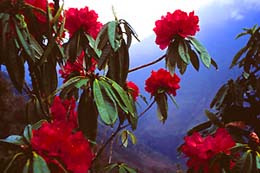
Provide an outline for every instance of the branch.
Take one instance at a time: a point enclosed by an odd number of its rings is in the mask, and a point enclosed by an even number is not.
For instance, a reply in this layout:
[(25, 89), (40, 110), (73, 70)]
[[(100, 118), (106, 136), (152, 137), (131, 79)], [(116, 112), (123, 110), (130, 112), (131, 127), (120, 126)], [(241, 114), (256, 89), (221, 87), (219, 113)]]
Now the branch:
[(136, 71), (143, 68), (150, 66), (159, 62), (165, 58), (166, 56), (166, 54), (162, 56), (157, 59), (156, 60), (146, 64), (139, 66), (129, 70), (128, 73), (130, 73), (134, 71)]

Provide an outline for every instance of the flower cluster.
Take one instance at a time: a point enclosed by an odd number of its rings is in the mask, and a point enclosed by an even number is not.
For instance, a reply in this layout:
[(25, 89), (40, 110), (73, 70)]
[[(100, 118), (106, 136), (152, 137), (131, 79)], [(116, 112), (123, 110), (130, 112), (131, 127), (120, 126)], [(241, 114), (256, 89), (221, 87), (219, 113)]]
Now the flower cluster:
[[(93, 158), (93, 154), (91, 150), (88, 142), (85, 138), (82, 132), (73, 132), (76, 124), (72, 123), (75, 119), (75, 110), (74, 112), (75, 104), (75, 100), (66, 100), (63, 102), (57, 97), (56, 97), (51, 108), (51, 112), (54, 120), (50, 123), (43, 123), (41, 127), (37, 130), (33, 130), (33, 136), (31, 140), (31, 144), (33, 149), (44, 158), (49, 165), (55, 165), (58, 169), (62, 165), (66, 165), (66, 169), (74, 173), (86, 173), (90, 167)], [(57, 164), (57, 160), (62, 163), (63, 164)]]
[(69, 61), (67, 61), (65, 65), (59, 72), (61, 75), (61, 77), (65, 79), (65, 82), (68, 79), (71, 74), (76, 73), (76, 74), (81, 76), (85, 76), (87, 70), (87, 72), (91, 72), (91, 73), (95, 71), (97, 62), (96, 61), (94, 58), (91, 58), (91, 67), (87, 69), (84, 69), (83, 62), (83, 61), (85, 54), (83, 50), (82, 53), (77, 58), (75, 62), (73, 63)]
[(138, 87), (134, 82), (130, 81), (127, 82), (127, 87), (128, 91), (131, 95), (134, 100), (135, 101), (136, 101), (138, 96), (139, 96), (140, 92)]
[(165, 49), (170, 43), (174, 38), (177, 34), (178, 35), (184, 38), (188, 36), (194, 36), (197, 31), (199, 31), (199, 26), (198, 24), (199, 20), (198, 16), (194, 15), (194, 12), (190, 12), (189, 14), (180, 10), (177, 10), (172, 13), (168, 12), (166, 16), (161, 16), (161, 20), (157, 20), (155, 23), (155, 28), (153, 29), (156, 35), (156, 44), (158, 44), (161, 49)]
[(150, 93), (151, 93), (152, 96), (156, 96), (157, 94), (165, 92), (171, 95), (176, 96), (176, 90), (180, 88), (179, 84), (180, 80), (180, 79), (176, 74), (172, 75), (171, 73), (166, 70), (161, 68), (157, 72), (152, 70), (151, 75), (145, 82), (145, 90)]
[[(215, 136), (208, 136), (203, 138), (200, 134), (196, 132), (191, 135), (192, 136), (187, 136), (184, 138), (185, 142), (181, 148), (181, 151), (190, 159), (187, 161), (187, 165), (190, 169), (191, 167), (195, 172), (199, 172), (200, 169), (203, 169), (203, 172), (209, 172), (210, 161), (213, 157), (219, 153), (224, 153), (228, 155), (230, 154), (230, 148), (236, 145), (234, 141), (228, 132), (223, 128), (219, 128), (214, 135)], [(213, 171), (219, 172), (219, 165), (216, 164), (211, 167), (215, 170)]]
[(67, 29), (71, 37), (77, 30), (82, 29), (88, 34), (94, 38), (96, 38), (97, 35), (103, 24), (97, 21), (98, 17), (98, 14), (93, 10), (89, 10), (88, 6), (84, 8), (79, 8), (81, 9), (74, 8), (70, 8), (65, 12), (66, 18), (65, 28)]

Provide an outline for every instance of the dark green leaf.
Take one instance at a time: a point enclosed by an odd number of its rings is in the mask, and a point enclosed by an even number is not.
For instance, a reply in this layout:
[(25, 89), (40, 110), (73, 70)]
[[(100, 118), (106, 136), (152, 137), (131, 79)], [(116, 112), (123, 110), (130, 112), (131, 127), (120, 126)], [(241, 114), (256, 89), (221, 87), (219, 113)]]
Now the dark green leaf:
[(211, 65), (213, 65), (214, 66), (216, 70), (218, 70), (218, 66), (216, 62), (215, 62), (213, 58), (211, 58)]
[(157, 104), (157, 113), (159, 120), (163, 122), (164, 123), (167, 118), (168, 114), (168, 105), (167, 98), (166, 94), (162, 93), (163, 94), (159, 94), (155, 96), (155, 100)]
[(12, 158), (11, 160), (5, 168), (3, 172), (4, 173), (8, 173), (9, 168), (11, 167), (13, 163), (17, 158), (18, 157), (24, 155), (24, 153), (22, 152), (15, 154)]
[(237, 64), (237, 62), (239, 59), (248, 49), (249, 48), (248, 45), (244, 47), (237, 52), (233, 59), (231, 64), (229, 68), (231, 69), (233, 67)]
[(187, 134), (190, 135), (191, 135), (195, 132), (198, 132), (204, 130), (208, 128), (212, 125), (212, 122), (211, 121), (207, 121), (207, 122), (202, 123), (198, 125), (197, 125), (191, 129), (189, 130), (188, 130)]
[(41, 120), (37, 122), (32, 125), (32, 130), (36, 130), (40, 128), (41, 127), (43, 123), (47, 123), (48, 121), (44, 119), (42, 120)]
[(25, 164), (23, 169), (23, 173), (31, 173), (29, 172), (30, 168), (30, 160), (29, 158), (26, 162), (26, 164)]
[(81, 33), (80, 29), (79, 31), (75, 32), (73, 35), (65, 45), (64, 44), (65, 50), (66, 58), (70, 60), (72, 62), (74, 62), (78, 56), (79, 56), (83, 49), (81, 46), (80, 42), (82, 41), (80, 39)]
[(99, 79), (95, 79), (94, 81), (93, 88), (94, 99), (99, 113), (102, 120), (105, 124), (109, 125), (113, 125), (117, 119), (117, 115), (118, 113), (116, 108), (115, 105), (111, 105), (111, 104), (104, 94), (102, 92), (102, 88), (101, 90), (100, 84), (98, 80)]
[(110, 45), (108, 44), (107, 44), (102, 51), (101, 55), (98, 61), (98, 69), (101, 70), (105, 68), (110, 54), (111, 54), (112, 49)]
[(8, 40), (7, 41), (7, 55), (5, 59), (5, 63), (7, 70), (12, 82), (17, 90), (20, 92), (22, 92), (23, 87), (24, 83), (24, 79), (25, 73), (23, 60), (21, 56), (18, 56), (18, 51), (15, 44), (15, 40), (16, 39), (12, 38)]
[(128, 48), (130, 48), (132, 40), (132, 32), (128, 25), (125, 23), (124, 22), (124, 27), (126, 32), (127, 40), (127, 44), (126, 44)]
[(129, 173), (137, 173), (137, 171), (132, 168), (128, 167), (129, 166), (124, 166), (124, 167), (127, 171)]
[(103, 49), (107, 44), (108, 40), (108, 36), (107, 31), (108, 33), (107, 29), (108, 31), (108, 23), (106, 23), (102, 28), (98, 34), (98, 35), (95, 42), (95, 50), (98, 49), (103, 51)]
[(79, 128), (89, 140), (94, 141), (96, 140), (97, 131), (97, 127), (98, 123), (97, 122), (98, 114), (97, 110), (91, 91), (87, 90), (84, 90), (80, 98), (80, 99), (78, 107), (78, 120)]
[(36, 173), (50, 173), (50, 171), (45, 160), (39, 155), (37, 153), (33, 152), (33, 172)]
[(225, 98), (228, 93), (228, 90), (229, 88), (227, 84), (226, 84), (222, 86), (218, 91), (214, 98), (210, 104), (210, 108), (216, 107), (217, 108), (221, 105)]
[(188, 52), (188, 48), (185, 42), (185, 40), (181, 39), (180, 38), (178, 48), (178, 52), (182, 60), (187, 64), (191, 63), (190, 62), (190, 57)]
[(253, 165), (253, 161), (252, 154), (250, 150), (248, 150), (248, 151), (244, 153), (242, 157), (236, 162), (236, 164), (232, 170), (232, 173), (252, 173)]
[(214, 124), (219, 127), (222, 127), (223, 126), (220, 121), (216, 116), (215, 114), (207, 110), (205, 110), (205, 113), (209, 120)]
[(129, 135), (131, 140), (134, 145), (135, 143), (136, 145), (137, 141), (136, 137), (131, 131), (127, 130), (128, 135)]
[(257, 151), (256, 160), (256, 165), (257, 169), (260, 169), (260, 155)]
[(117, 49), (116, 42), (116, 33), (117, 25), (118, 25), (117, 21), (112, 21), (108, 23), (108, 31), (107, 29), (108, 33), (108, 36), (109, 42), (114, 51), (118, 50)]
[(174, 42), (170, 43), (170, 45), (168, 47), (166, 55), (166, 63), (167, 67), (171, 72), (172, 74), (175, 70), (175, 68), (177, 64), (177, 60), (180, 59), (181, 59), (181, 58), (178, 52), (178, 40), (174, 40)]
[(127, 173), (127, 172), (124, 167), (119, 166), (119, 173)]
[(190, 49), (189, 47), (189, 54), (191, 62), (191, 63), (196, 70), (199, 71), (200, 63), (199, 64), (199, 59), (197, 55), (194, 50), (193, 51), (189, 45)]
[(2, 142), (10, 143), (13, 144), (21, 146), (19, 145), (25, 145), (25, 143), (22, 136), (16, 135), (10, 135), (12, 136), (8, 136), (8, 137), (4, 139), (0, 139), (1, 143)]
[(118, 164), (116, 163), (112, 163), (114, 164), (110, 164), (108, 165), (103, 169), (109, 172), (113, 170), (114, 168), (118, 166)]
[(42, 74), (41, 80), (40, 80), (43, 93), (47, 96), (54, 92), (58, 85), (58, 79), (56, 69), (56, 62), (55, 60), (53, 56), (53, 59), (55, 62), (53, 62), (50, 60), (47, 62), (43, 64), (42, 63), (41, 69), (43, 76)]
[(200, 55), (200, 57), (204, 65), (208, 68), (210, 67), (211, 63), (211, 58), (207, 51), (204, 47), (196, 38), (192, 37), (188, 37), (194, 47), (198, 52)]

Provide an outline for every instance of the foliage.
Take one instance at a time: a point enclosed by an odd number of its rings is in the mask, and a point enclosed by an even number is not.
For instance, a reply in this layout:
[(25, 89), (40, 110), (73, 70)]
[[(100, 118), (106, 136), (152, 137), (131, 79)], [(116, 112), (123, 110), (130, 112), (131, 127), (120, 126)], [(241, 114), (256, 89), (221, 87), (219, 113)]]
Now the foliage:
[[(159, 118), (162, 122), (166, 121), (168, 113), (168, 97), (177, 106), (175, 98), (180, 80), (175, 69), (177, 67), (181, 76), (185, 73), (187, 67), (190, 63), (198, 72), (200, 67), (200, 60), (208, 69), (212, 65), (217, 68), (217, 64), (210, 56), (206, 49), (194, 36), (199, 29), (199, 18), (192, 11), (188, 14), (178, 9), (155, 22), (156, 43), (162, 49), (167, 48), (166, 53), (154, 61), (129, 70), (130, 57), (129, 51), (133, 37), (138, 40), (137, 34), (128, 22), (115, 16), (115, 19), (103, 24), (98, 21), (98, 14), (87, 7), (80, 9), (70, 8), (64, 11), (62, 2), (55, 0), (51, 4), (46, 0), (2, 0), (0, 4), (0, 64), (5, 66), (12, 82), (17, 91), (28, 96), (26, 107), (27, 125), (21, 135), (11, 135), (0, 141), (8, 146), (13, 146), (17, 149), (9, 163), (5, 165), (3, 172), (12, 172), (16, 167), (25, 173), (40, 172), (97, 172), (101, 171), (127, 173), (134, 173), (138, 171), (132, 168), (125, 163), (106, 163), (106, 165), (98, 165), (98, 161), (109, 144), (120, 138), (122, 146), (127, 147), (130, 140), (134, 145), (137, 141), (134, 132), (138, 126), (138, 120), (155, 104), (157, 105)], [(229, 116), (234, 113), (238, 114), (236, 121), (242, 121), (250, 125), (257, 134), (251, 134), (250, 139), (254, 139), (253, 144), (232, 146), (225, 146), (214, 153), (213, 162), (218, 162), (222, 159), (235, 162), (234, 170), (241, 168), (245, 170), (256, 170), (259, 166), (259, 155), (257, 143), (259, 128), (258, 116), (259, 112), (259, 27), (245, 30), (251, 37), (246, 47), (240, 50), (233, 61), (232, 66), (237, 65), (244, 68), (244, 73), (235, 81), (231, 80), (221, 88), (212, 102), (211, 107), (215, 112), (205, 111), (212, 122), (208, 122), (193, 129), (193, 131), (199, 131), (212, 125), (219, 126), (233, 127), (234, 117)], [(166, 68), (153, 73), (146, 81), (146, 91), (151, 94), (150, 100), (144, 99), (148, 104), (141, 113), (136, 110), (137, 99), (140, 94), (138, 86), (132, 82), (128, 80), (128, 74), (156, 63), (165, 59)], [(103, 143), (97, 140), (97, 132), (101, 130), (99, 124), (111, 128), (113, 132), (109, 138)], [(234, 150), (240, 149), (247, 152), (240, 157), (234, 159), (227, 156), (230, 147)], [(31, 81), (25, 81), (25, 74), (27, 65)], [(242, 109), (247, 111), (242, 114), (249, 113), (249, 119), (237, 113)], [(58, 72), (63, 79), (63, 84), (58, 87)], [(228, 170), (226, 164), (219, 164), (223, 170)], [(242, 54), (247, 54), (241, 61), (240, 58)], [(220, 139), (221, 137), (216, 134), (215, 138)]]

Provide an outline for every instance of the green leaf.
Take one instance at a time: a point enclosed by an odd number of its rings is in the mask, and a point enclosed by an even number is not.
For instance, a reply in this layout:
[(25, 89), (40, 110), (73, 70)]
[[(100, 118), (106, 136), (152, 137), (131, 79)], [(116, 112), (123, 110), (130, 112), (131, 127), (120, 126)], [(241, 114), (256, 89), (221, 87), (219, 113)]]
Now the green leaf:
[(180, 39), (178, 47), (178, 52), (182, 60), (187, 64), (191, 63), (190, 62), (190, 57), (188, 52), (188, 48), (185, 42), (185, 40), (181, 39)]
[(123, 166), (122, 168), (119, 164), (119, 173), (127, 173), (127, 172)]
[(256, 165), (257, 169), (260, 169), (260, 155), (257, 151), (256, 160)]
[(237, 64), (237, 62), (244, 53), (248, 50), (249, 46), (247, 44), (246, 46), (239, 50), (234, 57), (231, 64), (229, 68), (231, 69), (232, 68)]
[(115, 51), (117, 50), (116, 43), (115, 44), (116, 40), (116, 33), (117, 23), (118, 25), (117, 21), (112, 21), (108, 23), (108, 31), (107, 29), (108, 33), (108, 36), (109, 42), (114, 51)]
[(37, 130), (41, 127), (43, 123), (47, 123), (48, 121), (44, 119), (42, 120), (41, 120), (37, 122), (32, 125), (32, 130)]
[(108, 172), (112, 171), (114, 168), (118, 166), (118, 164), (116, 163), (112, 163), (114, 164), (110, 164), (105, 167), (104, 170)]
[(113, 125), (117, 119), (117, 112), (118, 114), (116, 107), (109, 102), (107, 98), (106, 99), (104, 95), (102, 92), (98, 79), (95, 79), (93, 85), (93, 89), (94, 99), (97, 106), (98, 111), (103, 122), (108, 125)]
[(10, 143), (13, 144), (21, 146), (19, 145), (25, 145), (25, 143), (22, 136), (16, 135), (10, 135), (12, 136), (8, 136), (8, 137), (4, 139), (0, 139), (1, 143), (2, 142)]
[(155, 96), (155, 100), (157, 104), (157, 113), (159, 120), (163, 122), (164, 123), (168, 116), (168, 105), (167, 98), (166, 94), (162, 93), (163, 94), (157, 94), (159, 95)]
[(171, 42), (169, 46), (168, 47), (166, 55), (166, 62), (167, 68), (171, 71), (169, 72), (174, 73), (176, 65), (177, 65), (177, 60), (181, 59), (181, 58), (178, 52), (178, 46), (179, 42), (178, 44), (179, 41), (178, 40), (174, 40), (174, 42)]
[(23, 169), (23, 173), (31, 173), (29, 172), (30, 166), (30, 160), (29, 158), (26, 162), (26, 164), (25, 164)]
[(189, 52), (188, 52), (190, 57), (191, 63), (196, 70), (199, 71), (200, 64), (199, 61), (198, 57), (194, 50), (193, 51), (189, 45), (190, 49), (189, 47)]
[(30, 144), (32, 136), (32, 127), (30, 124), (26, 126), (23, 132), (23, 136), (29, 144)]
[(119, 95), (121, 99), (128, 109), (129, 112), (131, 116), (136, 117), (136, 115), (137, 117), (136, 112), (133, 102), (131, 102), (131, 99), (127, 93), (127, 91), (126, 91), (119, 85), (114, 81), (108, 78), (104, 78), (107, 80), (111, 83), (113, 88), (116, 90)]
[(128, 167), (129, 166), (124, 166), (124, 167), (127, 171), (129, 173), (137, 173), (137, 171), (132, 168)]
[(76, 82), (74, 86), (79, 89), (84, 85), (86, 85), (89, 80), (88, 78), (85, 78), (81, 79), (77, 82)]
[(18, 51), (15, 44), (15, 37), (14, 39), (13, 37), (8, 40), (7, 41), (7, 50), (5, 59), (5, 63), (7, 70), (12, 82), (17, 90), (21, 93), (23, 88), (24, 83), (24, 79), (25, 73), (24, 64), (23, 60), (21, 56), (18, 56)]
[(207, 110), (205, 110), (205, 113), (209, 120), (214, 124), (219, 127), (222, 127), (223, 126), (220, 121), (216, 116), (215, 114)]
[(135, 143), (136, 145), (137, 141), (136, 137), (131, 131), (127, 130), (128, 135), (129, 135), (131, 140), (134, 145)]
[(226, 97), (227, 93), (228, 95), (229, 86), (226, 84), (224, 84), (218, 91), (217, 93), (210, 104), (210, 108), (214, 108), (213, 107), (217, 109), (220, 107), (218, 106), (221, 106)]
[(236, 162), (236, 164), (232, 170), (232, 173), (239, 173), (237, 172), (246, 173), (252, 173), (253, 165), (253, 161), (252, 154), (250, 150), (248, 150), (248, 151), (244, 153), (240, 159)]
[(106, 24), (102, 26), (101, 30), (99, 32), (95, 42), (95, 50), (97, 50), (98, 49), (103, 51), (103, 49), (106, 45), (108, 40), (108, 33), (107, 35), (108, 29), (108, 23), (106, 23)]
[(89, 140), (94, 141), (96, 140), (97, 130), (98, 122), (97, 117), (98, 119), (98, 112), (96, 106), (94, 102), (93, 96), (90, 90), (84, 90), (80, 97), (80, 100), (78, 106), (78, 120), (79, 128), (83, 133)]
[(128, 135), (127, 130), (123, 130), (121, 133), (121, 141), (124, 147), (127, 147), (128, 145)]
[(33, 172), (36, 173), (50, 173), (50, 171), (45, 160), (39, 155), (37, 153), (33, 152)]
[(200, 57), (204, 65), (208, 68), (210, 67), (211, 63), (211, 58), (207, 51), (203, 46), (196, 38), (192, 37), (188, 37), (188, 38), (191, 42), (194, 47), (200, 55)]
[(189, 130), (188, 130), (187, 134), (190, 135), (191, 135), (195, 132), (198, 132), (204, 130), (208, 128), (212, 125), (212, 122), (211, 121), (207, 121), (207, 122), (202, 123), (198, 125), (197, 125), (191, 129)]

